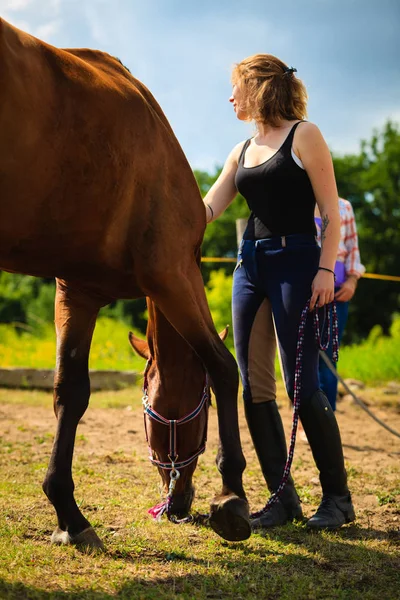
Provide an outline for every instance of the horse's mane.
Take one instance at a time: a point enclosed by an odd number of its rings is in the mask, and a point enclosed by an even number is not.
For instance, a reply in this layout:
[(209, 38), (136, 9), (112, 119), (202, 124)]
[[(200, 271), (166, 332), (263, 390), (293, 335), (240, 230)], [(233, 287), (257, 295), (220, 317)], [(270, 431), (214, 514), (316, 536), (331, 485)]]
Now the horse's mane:
[(116, 60), (127, 70), (129, 74), (132, 74), (129, 68), (124, 65), (121, 60), (117, 57), (114, 56), (115, 60)]

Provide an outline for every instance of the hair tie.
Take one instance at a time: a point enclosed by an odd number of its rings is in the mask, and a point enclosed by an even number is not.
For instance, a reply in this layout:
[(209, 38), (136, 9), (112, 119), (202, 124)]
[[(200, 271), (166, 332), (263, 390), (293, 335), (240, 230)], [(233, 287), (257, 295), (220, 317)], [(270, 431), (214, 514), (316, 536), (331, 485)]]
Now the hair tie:
[(287, 67), (286, 69), (285, 67), (284, 74), (291, 74), (298, 71), (297, 70), (297, 69), (293, 67)]

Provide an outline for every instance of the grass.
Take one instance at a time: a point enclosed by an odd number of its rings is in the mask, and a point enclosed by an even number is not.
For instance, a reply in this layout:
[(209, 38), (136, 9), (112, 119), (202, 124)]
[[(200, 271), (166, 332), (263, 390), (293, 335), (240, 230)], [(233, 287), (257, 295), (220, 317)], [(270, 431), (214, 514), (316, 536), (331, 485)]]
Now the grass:
[[(52, 397), (49, 393), (0, 391), (0, 412), (11, 405), (10, 418), (0, 440), (0, 600), (95, 600), (178, 599), (185, 600), (234, 598), (238, 600), (279, 598), (283, 600), (322, 599), (361, 600), (392, 600), (397, 597), (400, 583), (400, 562), (396, 530), (365, 526), (365, 521), (337, 532), (309, 533), (301, 522), (277, 529), (265, 535), (253, 535), (248, 541), (236, 544), (225, 542), (204, 526), (177, 526), (164, 521), (160, 524), (153, 522), (145, 512), (158, 498), (158, 482), (156, 470), (147, 462), (142, 430), (138, 431), (140, 440), (131, 446), (126, 441), (126, 419), (132, 420), (128, 427), (139, 428), (142, 424), (139, 389), (92, 394), (91, 408), (83, 419), (88, 423), (98, 415), (106, 418), (116, 441), (102, 440), (101, 445), (93, 445), (93, 431), (78, 431), (74, 464), (76, 500), (108, 548), (104, 554), (84, 552), (74, 547), (53, 547), (48, 540), (55, 523), (55, 513), (40, 490), (52, 444), (54, 423), (50, 408)], [(351, 486), (355, 494), (371, 493), (375, 499), (376, 510), (400, 510), (398, 470), (371, 471), (362, 464), (349, 470)], [(215, 409), (211, 409), (209, 449), (201, 459), (195, 478), (197, 490), (195, 509), (206, 513), (212, 493), (218, 489), (220, 480), (214, 465), (216, 446)], [(307, 513), (316, 505), (318, 492), (311, 483), (306, 457), (295, 459), (300, 493)], [(246, 472), (246, 488), (251, 496), (260, 499), (260, 477), (255, 457), (250, 455)]]
[[(40, 337), (26, 330), (16, 330), (12, 325), (0, 324), (0, 366), (8, 367), (54, 368), (56, 344), (54, 326), (48, 323), (42, 327)], [(121, 370), (143, 370), (144, 361), (135, 354), (129, 345), (128, 338), (129, 327), (124, 323), (105, 317), (100, 317), (97, 322), (93, 338), (90, 356), (90, 368), (104, 370), (112, 369)]]
[[(90, 407), (105, 409), (111, 408), (126, 409), (130, 412), (134, 406), (139, 408), (143, 394), (140, 387), (134, 386), (117, 392), (113, 391), (104, 391), (92, 393), (90, 400)], [(52, 392), (44, 392), (36, 390), (27, 390), (23, 392), (13, 391), (0, 387), (0, 404), (15, 404), (17, 408), (23, 402), (23, 406), (43, 407), (47, 408), (52, 406)], [(26, 424), (18, 426), (20, 431), (25, 431)]]
[(374, 385), (393, 380), (400, 380), (400, 337), (396, 338), (388, 337), (382, 337), (373, 342), (369, 340), (358, 345), (344, 347), (340, 349), (338, 369), (343, 378), (355, 378), (363, 381), (367, 384)]
[[(374, 335), (361, 344), (340, 348), (339, 372), (343, 378), (349, 377), (362, 380), (368, 385), (378, 385), (391, 380), (400, 380), (400, 329), (395, 320), (396, 326), (392, 327), (392, 336)], [(0, 328), (0, 366), (8, 367), (54, 368), (55, 359), (55, 333), (52, 325), (46, 325), (40, 338), (27, 331), (17, 331), (13, 326), (2, 324)], [(133, 353), (128, 342), (128, 325), (102, 316), (97, 322), (90, 355), (90, 369), (110, 369), (143, 371), (144, 361)], [(280, 376), (278, 360), (276, 364), (278, 377)]]

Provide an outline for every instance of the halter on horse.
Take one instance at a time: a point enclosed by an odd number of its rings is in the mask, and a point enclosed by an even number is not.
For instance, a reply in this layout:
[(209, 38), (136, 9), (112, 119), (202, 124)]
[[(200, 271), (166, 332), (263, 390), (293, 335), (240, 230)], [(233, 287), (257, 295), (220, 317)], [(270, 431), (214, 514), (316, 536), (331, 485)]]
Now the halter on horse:
[[(152, 408), (149, 401), (148, 392), (147, 372), (151, 363), (151, 358), (147, 364), (145, 369), (143, 390), (144, 394), (142, 400), (144, 408), (144, 423), (147, 441), (149, 448), (149, 460), (160, 469), (169, 471), (170, 480), (167, 497), (165, 501), (155, 506), (148, 511), (155, 519), (159, 520), (165, 512), (169, 520), (174, 520), (171, 510), (171, 502), (177, 481), (180, 477), (180, 470), (191, 464), (206, 450), (208, 413), (208, 407), (210, 398), (209, 393), (209, 385), (207, 376), (206, 374), (204, 387), (199, 405), (195, 409), (185, 416), (178, 419), (171, 420), (164, 417)], [(186, 459), (178, 462), (178, 426), (183, 425), (191, 421), (201, 414), (204, 409), (207, 418), (204, 429), (203, 441), (199, 449)], [(151, 449), (147, 433), (146, 416), (169, 427), (169, 446), (168, 461), (164, 462), (154, 458), (154, 453)]]

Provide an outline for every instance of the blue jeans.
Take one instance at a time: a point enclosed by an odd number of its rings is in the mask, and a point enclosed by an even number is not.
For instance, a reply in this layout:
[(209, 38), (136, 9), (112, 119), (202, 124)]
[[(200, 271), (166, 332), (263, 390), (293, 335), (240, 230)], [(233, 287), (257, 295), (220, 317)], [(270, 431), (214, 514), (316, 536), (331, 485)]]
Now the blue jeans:
[[(287, 393), (293, 401), (297, 340), (301, 313), (307, 301), (311, 296), (311, 285), (318, 269), (320, 254), (320, 249), (312, 235), (296, 235), (268, 238), (264, 240), (243, 240), (239, 249), (238, 262), (234, 273), (232, 303), (234, 336), (236, 353), (243, 385), (243, 395), (245, 403), (259, 403), (275, 399), (276, 390), (275, 385), (274, 364), (276, 343), (274, 331), (275, 327)], [(305, 402), (319, 389), (318, 370), (318, 349), (314, 336), (311, 317), (306, 323), (303, 351), (303, 364), (301, 384), (301, 399)]]
[[(319, 359), (319, 373), (320, 387), (325, 393), (334, 412), (336, 409), (336, 402), (338, 382), (334, 374), (330, 370), (329, 368), (325, 363), (321, 356)], [(348, 319), (349, 302), (343, 302), (337, 301), (336, 305), (338, 321), (338, 327), (339, 345)], [(332, 340), (332, 326), (331, 329), (331, 337), (329, 345), (325, 353), (332, 362), (333, 349)], [(336, 370), (336, 364), (332, 363), (335, 367)]]

